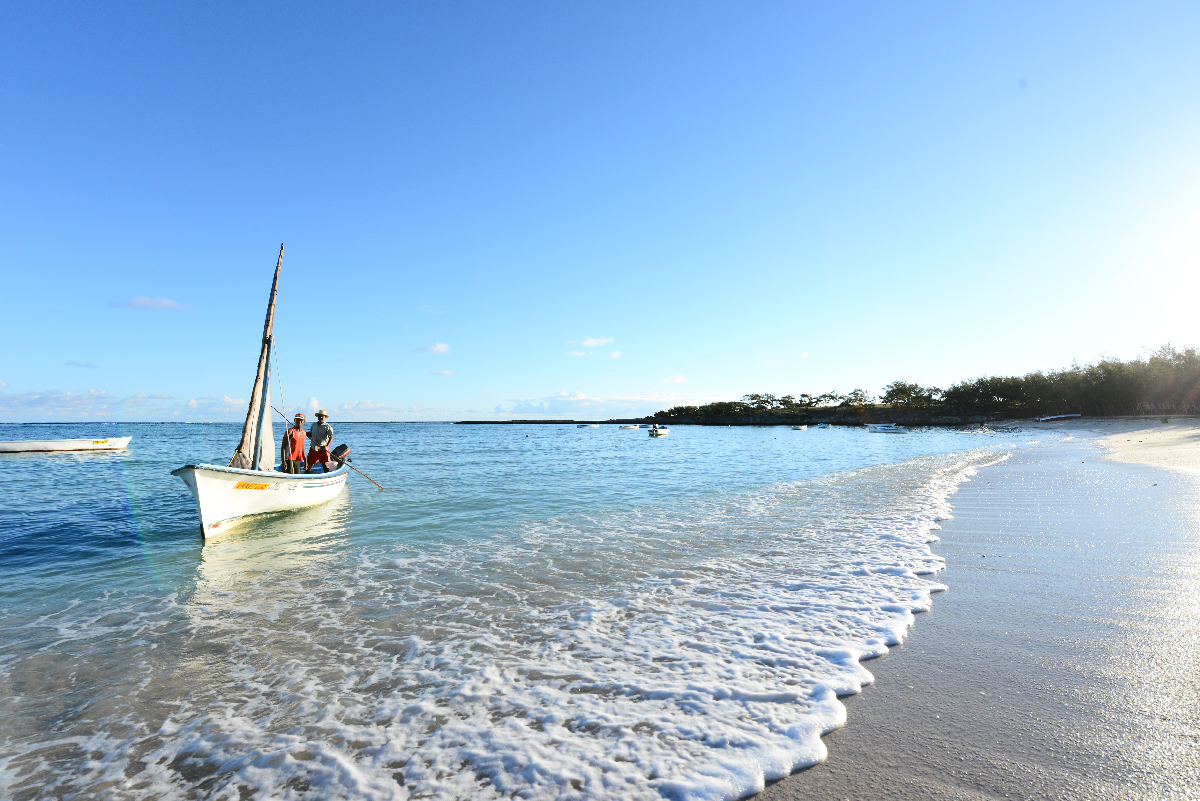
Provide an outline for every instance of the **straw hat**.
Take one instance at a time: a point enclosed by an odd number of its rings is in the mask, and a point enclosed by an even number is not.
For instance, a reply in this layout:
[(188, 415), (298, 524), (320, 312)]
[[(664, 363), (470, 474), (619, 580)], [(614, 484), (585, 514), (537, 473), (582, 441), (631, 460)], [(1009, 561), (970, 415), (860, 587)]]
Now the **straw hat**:
[(325, 418), (329, 416), (327, 412), (324, 409), (320, 409), (315, 415), (319, 418)]

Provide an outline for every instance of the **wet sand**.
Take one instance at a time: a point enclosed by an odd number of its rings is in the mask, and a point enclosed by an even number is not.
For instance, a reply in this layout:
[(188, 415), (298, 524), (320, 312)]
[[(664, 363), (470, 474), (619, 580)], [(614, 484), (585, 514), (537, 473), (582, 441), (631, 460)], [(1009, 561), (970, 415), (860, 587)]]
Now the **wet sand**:
[(768, 786), (759, 799), (946, 798), (1200, 798), (1200, 444), (1200, 428), (1190, 421), (1167, 424), (1134, 421), (1097, 424), (1088, 435), (1052, 447), (1018, 453), (1004, 463), (984, 469), (953, 496), (954, 519), (945, 522), (935, 549), (949, 564), (938, 577), (950, 590), (935, 596), (932, 611), (919, 615), (906, 643), (867, 665), (876, 682), (848, 699), (848, 725), (826, 737), (828, 760)]

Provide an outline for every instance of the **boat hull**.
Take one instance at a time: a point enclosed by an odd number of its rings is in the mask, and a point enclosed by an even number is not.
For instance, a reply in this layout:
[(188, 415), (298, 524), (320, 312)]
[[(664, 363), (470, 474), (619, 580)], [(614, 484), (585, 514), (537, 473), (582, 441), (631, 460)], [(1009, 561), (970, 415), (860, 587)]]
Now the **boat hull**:
[(665, 429), (659, 429), (655, 430), (653, 429), (649, 431), (649, 437), (664, 437), (669, 435), (669, 430)]
[(344, 490), (349, 472), (347, 466), (326, 474), (289, 474), (272, 471), (261, 471), (206, 465), (188, 465), (171, 472), (182, 480), (194, 494), (199, 512), (201, 531), (206, 538), (244, 523), (257, 516), (306, 508), (328, 502)]
[(33, 440), (21, 441), (0, 441), (0, 453), (79, 451), (117, 450), (126, 449), (133, 436), (116, 438), (96, 439)]

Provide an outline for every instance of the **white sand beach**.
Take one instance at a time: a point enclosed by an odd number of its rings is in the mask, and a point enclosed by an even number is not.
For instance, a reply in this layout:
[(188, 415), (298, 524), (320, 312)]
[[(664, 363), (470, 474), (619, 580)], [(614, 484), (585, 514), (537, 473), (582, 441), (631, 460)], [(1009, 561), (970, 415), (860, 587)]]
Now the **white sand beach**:
[(1057, 431), (1077, 429), (1078, 437), (1052, 447), (1017, 453), (1006, 462), (984, 469), (953, 496), (954, 518), (945, 522), (935, 549), (949, 564), (939, 577), (950, 589), (935, 596), (932, 611), (918, 616), (907, 642), (867, 665), (876, 681), (847, 702), (848, 725), (826, 737), (830, 755), (826, 762), (770, 785), (759, 797), (765, 800), (871, 798), (1195, 798), (1200, 791), (1200, 428), (1194, 420), (1047, 423)]

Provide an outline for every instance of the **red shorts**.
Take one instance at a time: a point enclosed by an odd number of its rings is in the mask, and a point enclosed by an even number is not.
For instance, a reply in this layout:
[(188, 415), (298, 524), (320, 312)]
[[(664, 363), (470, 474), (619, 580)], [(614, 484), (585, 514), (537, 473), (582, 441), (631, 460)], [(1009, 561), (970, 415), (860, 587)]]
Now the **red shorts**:
[(332, 459), (327, 448), (313, 448), (309, 450), (306, 462), (308, 467), (317, 462), (325, 464), (331, 463)]

